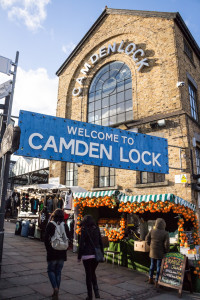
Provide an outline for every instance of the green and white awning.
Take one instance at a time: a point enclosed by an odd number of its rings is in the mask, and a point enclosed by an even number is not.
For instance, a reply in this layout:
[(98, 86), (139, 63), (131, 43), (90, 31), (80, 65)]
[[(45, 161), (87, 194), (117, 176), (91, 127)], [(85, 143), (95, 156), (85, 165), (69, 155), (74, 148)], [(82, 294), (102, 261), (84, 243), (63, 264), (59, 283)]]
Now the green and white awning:
[(169, 201), (174, 203), (177, 204), (184, 205), (185, 207), (189, 207), (190, 209), (195, 210), (196, 208), (197, 207), (193, 204), (173, 194), (169, 193), (170, 194), (162, 194), (146, 195), (128, 196), (124, 194), (120, 194), (118, 197), (119, 201), (124, 203), (129, 202), (133, 203), (134, 202), (139, 202), (137, 203), (153, 201), (155, 203), (159, 201), (166, 202), (164, 201)]
[(117, 190), (109, 190), (105, 191), (101, 191), (91, 192), (73, 193), (73, 197), (76, 198), (82, 198), (80, 197), (84, 198), (89, 197), (89, 198), (96, 197), (113, 196), (111, 195), (117, 196), (120, 192)]

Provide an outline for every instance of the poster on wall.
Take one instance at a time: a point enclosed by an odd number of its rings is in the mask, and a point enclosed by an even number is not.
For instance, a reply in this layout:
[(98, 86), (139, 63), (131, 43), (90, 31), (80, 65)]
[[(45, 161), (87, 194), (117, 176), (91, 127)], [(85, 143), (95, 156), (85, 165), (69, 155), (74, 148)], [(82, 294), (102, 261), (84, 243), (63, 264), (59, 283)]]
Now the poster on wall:
[(152, 172), (161, 173), (169, 173), (168, 156), (168, 144), (167, 139), (129, 131), (67, 119), (55, 117), (27, 111), (20, 111), (19, 124), (21, 130), (20, 145), (18, 151), (15, 152), (16, 155), (31, 157), (35, 157), (52, 160), (62, 161), (115, 168)]

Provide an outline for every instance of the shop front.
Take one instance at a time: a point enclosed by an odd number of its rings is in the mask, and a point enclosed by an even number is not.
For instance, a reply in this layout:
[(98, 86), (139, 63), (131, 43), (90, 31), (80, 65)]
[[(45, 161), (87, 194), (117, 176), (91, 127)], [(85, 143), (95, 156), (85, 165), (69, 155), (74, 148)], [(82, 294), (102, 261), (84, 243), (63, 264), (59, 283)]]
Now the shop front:
[[(98, 224), (103, 238), (107, 260), (119, 264), (123, 266), (141, 271), (148, 272), (150, 263), (148, 248), (144, 241), (147, 233), (154, 226), (156, 218), (163, 218), (166, 223), (166, 229), (169, 233), (170, 237), (170, 252), (176, 252), (184, 254), (188, 257), (193, 274), (200, 276), (198, 265), (200, 260), (200, 240), (198, 230), (198, 223), (195, 205), (172, 194), (139, 195), (135, 196), (128, 196), (115, 190), (100, 192), (75, 194), (74, 206), (78, 208), (78, 212), (76, 226), (76, 233), (80, 234), (81, 229), (80, 224), (84, 215), (90, 213), (94, 217)], [(106, 238), (108, 242), (106, 245)]]

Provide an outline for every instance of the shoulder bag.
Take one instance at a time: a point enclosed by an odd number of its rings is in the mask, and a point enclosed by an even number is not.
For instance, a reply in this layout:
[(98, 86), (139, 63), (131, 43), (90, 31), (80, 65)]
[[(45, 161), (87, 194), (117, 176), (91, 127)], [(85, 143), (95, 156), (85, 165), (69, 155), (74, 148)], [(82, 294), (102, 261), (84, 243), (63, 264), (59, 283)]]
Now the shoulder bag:
[(104, 256), (100, 248), (99, 247), (95, 247), (95, 246), (92, 240), (88, 231), (86, 230), (87, 233), (91, 243), (94, 248), (95, 252), (95, 258), (97, 262), (103, 262), (105, 261)]

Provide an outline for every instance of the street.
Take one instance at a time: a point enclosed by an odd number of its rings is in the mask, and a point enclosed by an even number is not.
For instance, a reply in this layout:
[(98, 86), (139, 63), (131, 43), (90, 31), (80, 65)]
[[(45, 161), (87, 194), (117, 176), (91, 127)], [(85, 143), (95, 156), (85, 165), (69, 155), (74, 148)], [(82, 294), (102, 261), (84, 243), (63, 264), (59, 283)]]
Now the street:
[[(47, 266), (46, 259), (46, 252), (43, 242), (36, 240), (14, 235), (15, 224), (5, 220), (5, 235), (4, 240), (3, 263), (0, 284), (0, 300), (9, 299), (30, 300), (51, 299), (52, 289), (46, 271)], [(137, 299), (153, 299), (157, 300), (174, 299), (178, 299), (178, 292), (172, 289), (162, 288), (157, 292), (154, 286), (147, 284), (148, 277), (147, 274), (142, 273), (122, 267), (114, 266), (108, 263), (101, 263), (97, 269), (97, 275), (101, 299), (113, 300), (118, 299), (130, 300)], [(86, 291), (85, 276), (84, 269), (82, 264), (77, 263), (77, 255), (70, 250), (68, 252), (68, 259), (65, 263), (62, 275), (62, 279), (59, 298), (61, 300), (76, 300), (85, 299), (87, 295)], [(191, 295), (187, 292), (183, 292), (182, 299), (200, 299), (200, 294), (194, 294)]]

